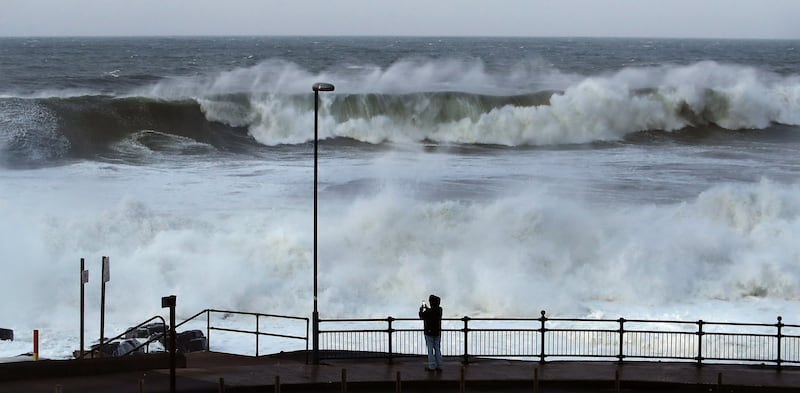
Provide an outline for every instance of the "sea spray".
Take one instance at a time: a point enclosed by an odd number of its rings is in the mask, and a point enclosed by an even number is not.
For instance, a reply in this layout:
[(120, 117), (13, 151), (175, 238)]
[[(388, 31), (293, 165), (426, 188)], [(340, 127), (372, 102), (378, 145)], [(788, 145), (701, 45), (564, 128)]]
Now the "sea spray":
[[(550, 93), (540, 90), (526, 92), (545, 100), (524, 100), (499, 106), (479, 95), (454, 95), (441, 89), (435, 77), (429, 76), (431, 86), (421, 87), (418, 93), (398, 96), (377, 86), (369, 93), (385, 96), (378, 100), (352, 99), (358, 91), (341, 89), (322, 100), (321, 116), (327, 124), (323, 138), (344, 137), (371, 143), (432, 140), (440, 143), (522, 145), (550, 145), (618, 140), (629, 134), (641, 131), (669, 131), (712, 125), (732, 130), (765, 128), (774, 122), (798, 125), (793, 115), (800, 106), (797, 95), (798, 81), (793, 77), (784, 78), (749, 67), (704, 62), (691, 65), (624, 70), (612, 75), (586, 77), (561, 87), (563, 92)], [(302, 113), (297, 110), (309, 105), (298, 102), (293, 96), (272, 94), (254, 96), (246, 118), (254, 119), (248, 126), (252, 135), (260, 142), (268, 145), (305, 140), (301, 122), (293, 122), (286, 119), (313, 118), (308, 108)], [(242, 115), (231, 119), (204, 104), (204, 110), (215, 120), (241, 125)], [(455, 84), (452, 91), (467, 92), (474, 90), (466, 85)], [(402, 105), (385, 105), (402, 97)]]
[[(23, 344), (34, 327), (43, 332), (42, 355), (67, 357), (77, 344), (78, 260), (85, 256), (91, 277), (87, 289), (87, 338), (98, 333), (99, 257), (111, 255), (113, 276), (108, 286), (106, 332), (118, 332), (159, 312), (161, 296), (177, 294), (180, 320), (208, 307), (309, 316), (312, 302), (313, 82), (333, 82), (337, 90), (320, 96), (319, 224), (320, 312), (323, 317), (413, 317), (420, 297), (441, 292), (446, 315), (537, 317), (543, 308), (549, 316), (774, 322), (779, 314), (785, 323), (798, 323), (797, 214), (798, 81), (794, 41), (452, 38), (245, 37), (241, 38), (170, 38), (4, 39), (4, 62), (17, 71), (0, 74), (0, 119), (3, 145), (27, 147), (0, 153), (0, 253), (4, 261), (0, 293), (7, 300), (0, 308)], [(252, 340), (214, 335), (222, 350), (252, 349)], [(252, 328), (252, 319), (238, 324), (230, 317), (221, 320), (228, 328)], [(2, 343), (2, 354), (20, 353)]]
[[(697, 300), (754, 296), (794, 299), (800, 296), (797, 274), (780, 275), (778, 271), (796, 271), (795, 259), (800, 251), (791, 241), (798, 228), (796, 189), (766, 182), (738, 191), (730, 187), (713, 188), (689, 204), (601, 209), (584, 202), (535, 191), (484, 202), (422, 202), (388, 191), (361, 197), (336, 209), (326, 205), (320, 218), (321, 297), (328, 316), (347, 316), (356, 304), (362, 315), (402, 314), (406, 305), (414, 302), (420, 293), (435, 289), (450, 299), (452, 312), (497, 315), (530, 315), (542, 307), (580, 315), (584, 302), (603, 301), (660, 305)], [(207, 307), (259, 310), (279, 309), (301, 314), (306, 310), (310, 267), (308, 210), (203, 213), (199, 214), (169, 213), (142, 201), (130, 201), (91, 213), (46, 215), (21, 210), (15, 215), (5, 203), (6, 222), (2, 236), (14, 259), (49, 274), (20, 276), (3, 286), (5, 295), (38, 288), (36, 315), (47, 315), (63, 307), (64, 303), (48, 303), (53, 296), (75, 303), (76, 290), (67, 284), (78, 258), (111, 255), (114, 263), (113, 295), (108, 308), (111, 315), (149, 314), (156, 295), (174, 291), (187, 313)], [(47, 240), (42, 247), (26, 247), (37, 235)]]

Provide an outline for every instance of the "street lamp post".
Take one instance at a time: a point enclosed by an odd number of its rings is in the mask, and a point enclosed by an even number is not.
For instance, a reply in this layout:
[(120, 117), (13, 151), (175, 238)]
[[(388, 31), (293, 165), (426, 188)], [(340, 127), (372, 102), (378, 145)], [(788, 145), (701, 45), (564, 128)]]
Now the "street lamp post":
[(317, 193), (318, 195), (318, 123), (319, 91), (334, 91), (334, 85), (327, 83), (315, 83), (312, 87), (314, 94), (315, 105), (314, 136), (314, 213), (313, 238), (313, 311), (312, 315), (313, 355), (313, 364), (319, 364), (319, 324), (317, 278), (318, 276), (317, 250), (318, 226), (317, 222), (318, 212)]

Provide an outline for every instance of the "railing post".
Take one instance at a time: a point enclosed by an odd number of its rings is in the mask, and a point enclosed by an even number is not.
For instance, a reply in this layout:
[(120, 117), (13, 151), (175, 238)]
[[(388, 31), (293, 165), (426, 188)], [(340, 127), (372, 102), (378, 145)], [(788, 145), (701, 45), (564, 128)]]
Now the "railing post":
[(464, 364), (468, 363), (469, 359), (468, 358), (468, 331), (469, 333), (468, 323), (470, 319), (468, 316), (465, 316), (461, 319), (464, 323), (463, 331), (464, 337), (464, 345), (463, 362)]
[(782, 328), (784, 325), (782, 322), (782, 317), (778, 315), (777, 320), (777, 368), (780, 369), (782, 361), (781, 351), (782, 341)]
[(210, 332), (211, 330), (210, 317), (211, 311), (210, 309), (206, 309), (207, 324), (206, 339), (207, 337), (206, 344), (206, 350), (210, 352), (211, 342)]
[(394, 330), (392, 324), (394, 320), (394, 318), (390, 316), (387, 318), (388, 326), (388, 331), (387, 329), (388, 337), (388, 350), (389, 362), (391, 363), (393, 360), (393, 336)]
[(698, 323), (698, 333), (697, 331), (698, 339), (698, 346), (697, 361), (697, 365), (698, 367), (702, 366), (702, 338), (704, 334), (703, 329), (703, 324), (704, 324), (703, 320), (699, 320)]
[(306, 348), (306, 364), (310, 363), (309, 362), (309, 342), (308, 344), (309, 338), (309, 321), (306, 317), (305, 322), (306, 320), (306, 331), (305, 336)]
[(624, 327), (625, 319), (623, 318), (619, 318), (619, 351), (617, 356), (618, 358), (618, 362), (621, 363), (623, 362), (624, 354), (624, 334), (625, 332)]
[(260, 337), (259, 328), (259, 315), (255, 313), (256, 323), (256, 334), (255, 332), (256, 343), (255, 354), (257, 358), (259, 355), (259, 335)]
[(539, 328), (540, 334), (540, 363), (544, 363), (546, 354), (545, 353), (545, 331), (546, 333), (545, 323), (547, 319), (545, 315), (546, 314), (545, 310), (541, 310), (541, 317), (539, 318), (540, 322), (540, 330)]

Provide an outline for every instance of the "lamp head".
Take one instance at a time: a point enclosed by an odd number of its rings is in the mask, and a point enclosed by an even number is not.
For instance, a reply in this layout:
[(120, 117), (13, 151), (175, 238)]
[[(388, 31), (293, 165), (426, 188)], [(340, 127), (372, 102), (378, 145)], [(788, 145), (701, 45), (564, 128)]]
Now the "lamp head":
[(312, 90), (316, 92), (321, 91), (334, 91), (334, 85), (330, 84), (331, 83), (317, 82), (319, 83), (314, 83), (312, 87)]

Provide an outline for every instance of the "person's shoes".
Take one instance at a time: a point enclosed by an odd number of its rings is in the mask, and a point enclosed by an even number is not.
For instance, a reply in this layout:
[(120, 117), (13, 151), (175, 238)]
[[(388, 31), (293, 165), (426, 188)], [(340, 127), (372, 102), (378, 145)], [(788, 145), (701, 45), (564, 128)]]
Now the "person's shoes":
[(432, 372), (436, 370), (431, 368), (430, 368), (426, 366), (425, 369), (425, 371)]
[(442, 372), (442, 368), (440, 367), (438, 367), (434, 370), (437, 372)]

